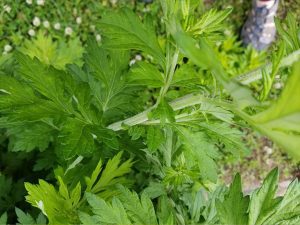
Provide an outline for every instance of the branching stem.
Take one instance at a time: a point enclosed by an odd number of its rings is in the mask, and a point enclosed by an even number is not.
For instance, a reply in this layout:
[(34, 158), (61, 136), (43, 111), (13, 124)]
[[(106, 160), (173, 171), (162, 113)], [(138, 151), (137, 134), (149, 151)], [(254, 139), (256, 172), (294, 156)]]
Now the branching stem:
[[(233, 103), (219, 100), (203, 96), (202, 94), (189, 94), (174, 100), (168, 104), (172, 107), (174, 111), (176, 111), (188, 107), (200, 104), (206, 102), (219, 106), (224, 107), (231, 110), (241, 117), (246, 118), (251, 124), (251, 118), (245, 113), (237, 109)], [(147, 115), (151, 110), (155, 108), (155, 105), (140, 113), (134, 116), (124, 120), (116, 122), (108, 126), (107, 128), (117, 131), (122, 129), (122, 124), (126, 124), (128, 126), (133, 126), (139, 124), (145, 123), (148, 119)], [(261, 69), (263, 68), (259, 68), (246, 74), (243, 74), (235, 78), (243, 84), (248, 84), (254, 81), (261, 79)], [(300, 55), (300, 50), (298, 50), (283, 58), (280, 63), (279, 67), (283, 67), (291, 65), (299, 59)], [(168, 89), (172, 80), (172, 76), (168, 81), (166, 86), (165, 93)], [(272, 68), (272, 64), (270, 62), (265, 66), (267, 70)], [(173, 61), (171, 62), (175, 62), (175, 57), (177, 63), (178, 55), (174, 54)], [(172, 68), (176, 69), (173, 64)]]

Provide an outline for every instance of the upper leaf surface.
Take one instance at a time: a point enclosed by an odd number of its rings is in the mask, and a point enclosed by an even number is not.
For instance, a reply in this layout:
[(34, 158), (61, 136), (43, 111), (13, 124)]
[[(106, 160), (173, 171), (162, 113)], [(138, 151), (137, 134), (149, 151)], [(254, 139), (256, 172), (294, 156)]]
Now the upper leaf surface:
[(97, 45), (96, 41), (90, 41), (88, 44), (87, 52), (84, 57), (85, 62), (88, 67), (89, 71), (88, 78), (88, 82), (91, 90), (99, 105), (101, 110), (108, 115), (114, 110), (120, 114), (120, 110), (124, 109), (129, 101), (130, 95), (130, 89), (126, 87), (125, 76), (127, 72), (128, 67), (129, 57), (128, 51), (121, 51), (113, 50), (109, 51)]
[(252, 117), (257, 127), (276, 142), (280, 145), (293, 156), (300, 160), (300, 154), (299, 150), (300, 144), (300, 89), (299, 87), (300, 83), (300, 61), (293, 67), (293, 72), (290, 76), (281, 95), (277, 101), (268, 109)]
[[(98, 223), (103, 224), (122, 224), (126, 225), (131, 224), (130, 221), (127, 216), (126, 212), (122, 204), (119, 199), (113, 197), (112, 204), (110, 204), (106, 202), (102, 199), (98, 197), (95, 195), (88, 193), (86, 193), (86, 195), (88, 202), (92, 208), (93, 213), (96, 215), (96, 219)], [(83, 221), (83, 216), (82, 219)]]
[(100, 28), (104, 30), (104, 35), (108, 37), (108, 40), (105, 41), (105, 47), (109, 48), (122, 49), (134, 49), (142, 51), (153, 56), (160, 65), (165, 69), (165, 58), (162, 50), (158, 42), (156, 37), (155, 32), (152, 28), (142, 23), (138, 16), (129, 9), (124, 8), (117, 12), (111, 12), (103, 17), (99, 23)]
[(153, 65), (149, 63), (144, 62), (140, 62), (136, 64), (135, 64), (130, 71), (128, 78), (130, 84), (135, 85), (146, 85), (150, 87), (162, 87), (164, 83), (164, 79), (161, 72)]
[(122, 194), (119, 197), (123, 204), (130, 218), (134, 223), (135, 224), (150, 224), (155, 225), (157, 224), (157, 220), (153, 204), (148, 196), (144, 193), (141, 195), (141, 199), (137, 194), (137, 193), (129, 191), (129, 190), (123, 187), (119, 187)]
[(274, 209), (278, 203), (278, 197), (276, 200), (275, 196), (277, 191), (278, 175), (278, 169), (273, 169), (268, 175), (260, 188), (256, 190), (251, 194), (251, 198), (249, 206), (249, 216), (248, 225), (257, 225), (262, 224), (265, 219), (269, 217), (273, 212), (274, 214)]
[(219, 157), (215, 147), (213, 143), (211, 143), (207, 136), (206, 137), (205, 133), (199, 132), (194, 133), (187, 129), (182, 127), (178, 127), (178, 130), (177, 128), (179, 134), (182, 138), (185, 146), (196, 160), (198, 164), (199, 169), (201, 173), (201, 175), (204, 179), (208, 179), (214, 182), (216, 181), (217, 177), (217, 167), (214, 159)]
[(249, 201), (249, 197), (244, 197), (242, 192), (241, 179), (240, 174), (236, 175), (233, 182), (230, 186), (228, 194), (224, 196), (224, 200), (222, 203), (221, 201), (217, 201), (216, 208), (217, 206), (217, 212), (221, 222), (224, 224), (247, 224), (247, 221), (248, 217), (247, 212)]
[(237, 83), (236, 81), (229, 79), (217, 57), (213, 50), (202, 37), (199, 42), (198, 42), (183, 31), (181, 27), (173, 19), (168, 25), (170, 31), (177, 44), (184, 55), (191, 59), (191, 61), (203, 69), (209, 69), (216, 78), (224, 87), (234, 99), (241, 109), (247, 106), (257, 104), (257, 102), (252, 95), (250, 90)]

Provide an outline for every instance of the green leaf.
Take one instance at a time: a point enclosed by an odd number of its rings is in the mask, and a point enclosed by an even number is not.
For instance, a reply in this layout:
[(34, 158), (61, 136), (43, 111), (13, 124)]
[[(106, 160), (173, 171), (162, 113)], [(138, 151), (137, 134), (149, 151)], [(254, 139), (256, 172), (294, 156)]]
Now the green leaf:
[(141, 199), (137, 194), (137, 193), (129, 191), (129, 190), (123, 187), (120, 187), (121, 194), (119, 197), (123, 205), (126, 210), (129, 217), (133, 222), (135, 224), (141, 224), (139, 225), (146, 224), (157, 225), (157, 219), (155, 213), (154, 207), (149, 197), (144, 193), (141, 195)]
[(162, 73), (153, 65), (149, 63), (145, 62), (142, 61), (135, 64), (130, 71), (128, 75), (128, 78), (129, 84), (136, 85), (143, 85), (156, 88), (161, 87), (164, 85), (164, 78)]
[(234, 120), (234, 114), (231, 112), (221, 107), (211, 104), (207, 102), (203, 102), (200, 107), (201, 113), (205, 114), (210, 114), (219, 119), (230, 124), (232, 124), (234, 123), (233, 118)]
[(81, 198), (81, 185), (79, 181), (73, 190), (72, 190), (70, 194), (70, 198), (72, 201), (72, 205), (77, 205), (79, 202)]
[(4, 75), (0, 75), (0, 109), (2, 111), (11, 111), (13, 107), (14, 108), (18, 107), (19, 106), (24, 106), (32, 104), (38, 100), (38, 99), (34, 94), (34, 93), (33, 89), (17, 80), (16, 78)]
[(69, 99), (65, 97), (65, 92), (63, 83), (62, 79), (68, 76), (62, 71), (56, 70), (55, 68), (47, 66), (43, 64), (35, 58), (31, 59), (27, 56), (20, 53), (19, 52), (16, 56), (17, 61), (19, 65), (18, 70), (18, 74), (26, 81), (37, 91), (57, 105), (58, 109), (59, 108), (67, 113), (73, 113), (72, 107)]
[(232, 11), (232, 8), (227, 8), (227, 9), (219, 11), (215, 10), (217, 9), (212, 9), (204, 13), (201, 17), (188, 31), (198, 36), (212, 38), (210, 37), (216, 33), (219, 33), (224, 30), (224, 25), (223, 23), (224, 21)]
[(166, 100), (164, 97), (159, 103), (157, 107), (148, 114), (148, 117), (150, 117), (150, 119), (155, 118), (159, 118), (162, 125), (163, 125), (166, 123), (170, 123), (175, 122), (175, 113), (173, 109)]
[(251, 91), (247, 88), (237, 83), (236, 81), (229, 79), (216, 55), (211, 47), (206, 43), (205, 39), (201, 38), (197, 41), (184, 32), (181, 27), (177, 24), (175, 19), (168, 23), (168, 28), (170, 31), (177, 44), (180, 48), (181, 52), (202, 69), (208, 69), (224, 87), (228, 92), (234, 99), (241, 109), (250, 105), (254, 105), (259, 104), (252, 95)]
[(79, 215), (80, 220), (82, 223), (83, 224), (95, 224), (99, 223), (99, 220), (96, 215), (92, 216), (89, 215), (89, 214), (79, 211), (78, 215)]
[(195, 87), (198, 88), (198, 84), (201, 79), (201, 75), (200, 77), (198, 71), (196, 71), (193, 64), (187, 63), (189, 64), (183, 64), (178, 68), (176, 70), (173, 77), (172, 81), (171, 86), (178, 87), (185, 87), (191, 89), (191, 87)]
[(119, 199), (115, 198), (112, 199), (112, 204), (110, 204), (106, 202), (102, 199), (93, 194), (89, 193), (86, 193), (86, 197), (89, 204), (92, 208), (93, 213), (98, 217), (95, 217), (99, 225), (100, 224), (104, 223), (105, 224), (122, 224), (126, 225), (131, 223), (127, 216), (126, 212), (122, 204)]
[(152, 199), (157, 198), (163, 195), (166, 195), (167, 193), (163, 184), (159, 183), (155, 183), (151, 182), (143, 191), (143, 193), (145, 193), (148, 197)]
[(103, 30), (104, 34), (108, 39), (104, 41), (105, 48), (122, 49), (129, 50), (134, 49), (142, 51), (154, 57), (159, 64), (165, 69), (165, 58), (162, 50), (158, 42), (156, 37), (155, 32), (152, 28), (142, 23), (136, 14), (131, 11), (131, 10), (126, 8), (122, 8), (119, 12), (111, 12), (103, 16), (98, 26)]
[(129, 92), (130, 89), (125, 89), (126, 86), (124, 74), (127, 72), (129, 59), (129, 55), (127, 51), (118, 51), (106, 50), (102, 47), (99, 47), (95, 41), (89, 41), (88, 44), (87, 52), (84, 57), (84, 59), (89, 69), (88, 81), (92, 92), (96, 99), (100, 109), (105, 113), (109, 115), (111, 113), (110, 110), (114, 109), (118, 112), (128, 105), (129, 97), (130, 97)]
[(6, 212), (4, 213), (0, 216), (0, 225), (6, 225), (7, 223), (7, 213)]
[(102, 167), (103, 165), (101, 160), (100, 159), (96, 167), (93, 172), (92, 171), (91, 177), (85, 177), (85, 182), (87, 186), (86, 190), (89, 192), (92, 188), (97, 180), (97, 179), (99, 175), (102, 170)]
[(59, 43), (52, 40), (51, 36), (47, 36), (40, 31), (35, 38), (36, 39), (26, 40), (20, 50), (22, 53), (27, 55), (32, 58), (36, 57), (42, 62), (47, 65), (51, 65), (58, 69), (64, 69), (66, 64), (73, 63), (81, 64), (81, 58), (83, 51), (82, 45), (79, 39), (72, 39), (68, 41), (68, 43), (61, 41)]
[(95, 142), (92, 131), (93, 132), (92, 126), (83, 122), (79, 120), (73, 119), (68, 119), (62, 128), (62, 129), (59, 134), (58, 139), (58, 144), (59, 142), (58, 149), (57, 149), (64, 159), (68, 159), (72, 158), (76, 155), (80, 155), (87, 156), (91, 154), (95, 149), (95, 145), (94, 140)]
[(60, 176), (58, 176), (58, 179), (57, 177), (59, 184), (59, 194), (66, 199), (69, 199), (70, 198), (68, 189), (64, 182)]
[(216, 149), (214, 145), (208, 138), (205, 133), (199, 132), (193, 132), (185, 128), (181, 127), (176, 127), (179, 135), (180, 136), (182, 137), (183, 143), (184, 145), (197, 162), (202, 178), (207, 179), (213, 182), (216, 182), (217, 176), (217, 168), (216, 164), (214, 160), (215, 159), (219, 157)]
[(29, 183), (25, 183), (25, 187), (28, 193), (26, 197), (26, 201), (30, 203), (31, 205), (40, 209), (44, 215), (48, 217), (50, 224), (59, 224), (74, 223), (78, 223), (78, 217), (71, 200), (66, 196), (64, 197), (57, 192), (53, 185), (50, 184), (43, 180), (39, 180), (39, 184), (35, 185)]
[(163, 142), (165, 138), (164, 139), (164, 134), (161, 128), (154, 126), (149, 126), (147, 130), (147, 146), (150, 151), (150, 152), (154, 152), (160, 147)]
[(11, 151), (24, 151), (29, 152), (35, 149), (36, 148), (42, 151), (46, 149), (51, 141), (52, 141), (54, 132), (53, 133), (53, 128), (44, 123), (26, 123), (21, 126), (13, 126), (8, 128), (7, 131), (8, 136), (9, 134)]
[(143, 126), (131, 126), (130, 128), (129, 126), (128, 133), (130, 137), (131, 135), (131, 140), (137, 140), (142, 136), (145, 134), (145, 127)]
[(278, 204), (280, 199), (275, 197), (277, 189), (278, 177), (278, 168), (274, 168), (268, 175), (264, 181), (261, 187), (253, 192), (251, 195), (249, 206), (249, 216), (248, 225), (258, 225), (263, 224), (264, 221), (271, 215), (275, 212), (274, 210), (277, 205)]
[(263, 223), (266, 224), (299, 224), (300, 220), (300, 185), (297, 179), (296, 179), (289, 185), (281, 201), (277, 206), (275, 210), (276, 210), (274, 214)]
[(47, 224), (46, 218), (41, 212), (36, 219), (36, 224), (40, 224), (39, 225), (43, 224)]
[(196, 222), (198, 222), (200, 218), (201, 214), (201, 211), (205, 205), (205, 201), (204, 196), (205, 192), (203, 190), (199, 190), (196, 195), (193, 204), (188, 208), (190, 208), (192, 219)]
[(291, 52), (296, 50), (300, 48), (299, 28), (298, 27), (297, 23), (297, 19), (295, 15), (294, 15), (290, 12), (288, 12), (286, 19), (285, 24), (281, 24), (279, 20), (280, 19), (275, 18), (275, 22), (277, 31), (281, 39), (286, 43), (288, 51)]
[(13, 202), (15, 201), (11, 198), (14, 194), (13, 195), (14, 189), (14, 184), (12, 178), (4, 175), (1, 172), (0, 175), (0, 201), (1, 211), (6, 211), (11, 207), (11, 203), (9, 202)]
[(204, 128), (207, 134), (213, 138), (217, 138), (224, 147), (224, 150), (230, 152), (235, 156), (239, 157), (245, 155), (249, 154), (249, 149), (247, 148), (243, 142), (243, 133), (239, 130), (225, 123), (202, 123), (204, 122), (200, 123), (200, 127)]
[(19, 224), (36, 224), (36, 222), (33, 217), (29, 214), (28, 213), (24, 213), (23, 211), (16, 207), (15, 209), (18, 219)]
[(248, 217), (247, 212), (249, 201), (249, 196), (245, 197), (243, 196), (241, 182), (241, 178), (239, 174), (237, 174), (234, 179), (233, 183), (230, 185), (229, 192), (224, 196), (224, 200), (222, 202), (218, 200), (216, 203), (217, 212), (219, 217), (222, 224), (247, 224)]
[(92, 131), (93, 129), (93, 136), (95, 135), (97, 139), (99, 142), (103, 142), (106, 146), (112, 149), (117, 150), (119, 149), (119, 142), (117, 138), (116, 133), (109, 129), (105, 128), (104, 128), (98, 125), (99, 126), (93, 126)]
[(299, 86), (300, 82), (300, 62), (297, 62), (293, 68), (293, 71), (288, 80), (283, 91), (277, 101), (272, 104), (268, 109), (252, 117), (251, 120), (253, 120), (251, 124), (255, 126), (262, 132), (273, 140), (290, 154), (299, 160), (300, 158), (299, 145), (300, 147), (300, 98), (299, 100), (300, 92)]
[(159, 220), (159, 224), (163, 225), (163, 224), (167, 225), (171, 225), (175, 224), (175, 217), (171, 209), (172, 207), (171, 202), (167, 196), (165, 195), (164, 195), (160, 197), (158, 203), (158, 208), (157, 215)]
[[(15, 209), (17, 217), (18, 223), (16, 223), (22, 225), (22, 224), (26, 225), (31, 224), (36, 224), (40, 225), (47, 224), (46, 218), (44, 217), (42, 213), (39, 214), (37, 218), (38, 219), (34, 219), (30, 214), (24, 212), (20, 209), (16, 207)], [(0, 223), (1, 225), (1, 221)]]
[[(131, 168), (133, 163), (131, 159), (128, 160), (121, 164), (121, 160), (122, 152), (119, 152), (118, 154), (108, 161), (104, 169), (102, 169), (102, 163), (100, 160), (90, 178), (87, 177), (85, 178), (87, 186), (87, 192), (97, 193), (103, 198), (107, 197), (107, 191), (114, 188), (113, 187), (117, 184), (121, 184), (126, 182), (123, 181), (127, 181), (121, 176), (123, 176), (131, 171)], [(101, 172), (101, 176), (99, 177), (100, 172)]]
[(282, 61), (284, 54), (286, 45), (285, 42), (281, 41), (280, 43), (279, 41), (278, 48), (279, 48), (277, 53), (272, 55), (272, 70), (270, 74), (269, 75), (266, 69), (263, 69), (262, 72), (263, 90), (260, 95), (260, 100), (264, 100), (267, 98), (270, 91), (272, 87), (273, 82), (275, 78), (276, 73), (277, 74), (280, 67), (280, 62)]

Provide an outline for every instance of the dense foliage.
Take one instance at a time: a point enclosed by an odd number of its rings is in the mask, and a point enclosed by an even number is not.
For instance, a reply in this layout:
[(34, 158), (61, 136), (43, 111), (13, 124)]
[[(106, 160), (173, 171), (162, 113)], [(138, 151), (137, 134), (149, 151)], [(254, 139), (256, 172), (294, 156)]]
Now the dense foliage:
[[(300, 96), (299, 27), (294, 16), (290, 13), (284, 23), (277, 21), (280, 38), (270, 58), (271, 62), (247, 74), (239, 75), (247, 66), (235, 69), (221, 59), (228, 57), (215, 42), (224, 38), (223, 25), (232, 8), (219, 11), (212, 9), (198, 17), (195, 13), (199, 8), (196, 1), (161, 0), (162, 20), (159, 25), (146, 17), (141, 20), (130, 8), (123, 8), (106, 12), (96, 25), (103, 33), (103, 40), (100, 45), (94, 38), (89, 40), (85, 49), (75, 40), (66, 43), (53, 40), (40, 32), (36, 40), (26, 42), (22, 48), (12, 56), (3, 57), (0, 62), (0, 128), (4, 131), (2, 144), (8, 139), (8, 153), (3, 153), (2, 163), (16, 165), (3, 173), (12, 174), (22, 170), (21, 178), (12, 189), (12, 179), (0, 173), (0, 210), (12, 212), (11, 202), (17, 202), (15, 210), (19, 224), (202, 224), (299, 224), (300, 188), (297, 180), (291, 183), (283, 198), (277, 197), (278, 169), (271, 170), (261, 187), (251, 193), (243, 194), (240, 176), (236, 175), (229, 188), (217, 183), (218, 163), (221, 156), (228, 155), (238, 158), (248, 154), (249, 150), (243, 141), (243, 128), (251, 128), (267, 136), (298, 160), (300, 141)], [(278, 72), (285, 81), (285, 87), (276, 99), (271, 98), (272, 85)], [(25, 194), (28, 203), (40, 210), (40, 215), (32, 208), (28, 214), (21, 210), (25, 204), (20, 202)], [(7, 222), (7, 216), (13, 219), (13, 215), (5, 213), (0, 217), (0, 224)], [(24, 181), (27, 194), (20, 191)], [(164, 33), (157, 36), (157, 30)], [(41, 178), (37, 183), (36, 177)]]

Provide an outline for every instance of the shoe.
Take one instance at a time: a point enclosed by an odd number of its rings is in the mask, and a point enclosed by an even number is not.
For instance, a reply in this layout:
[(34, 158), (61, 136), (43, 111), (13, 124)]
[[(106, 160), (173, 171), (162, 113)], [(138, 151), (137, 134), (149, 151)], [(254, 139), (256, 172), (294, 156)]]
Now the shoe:
[(276, 29), (274, 19), (278, 8), (279, 0), (269, 1), (262, 2), (254, 0), (253, 3), (253, 8), (249, 15), (247, 20), (242, 29), (241, 36), (242, 42), (246, 45), (251, 44), (255, 49), (260, 50), (266, 49), (274, 41), (276, 33)]

